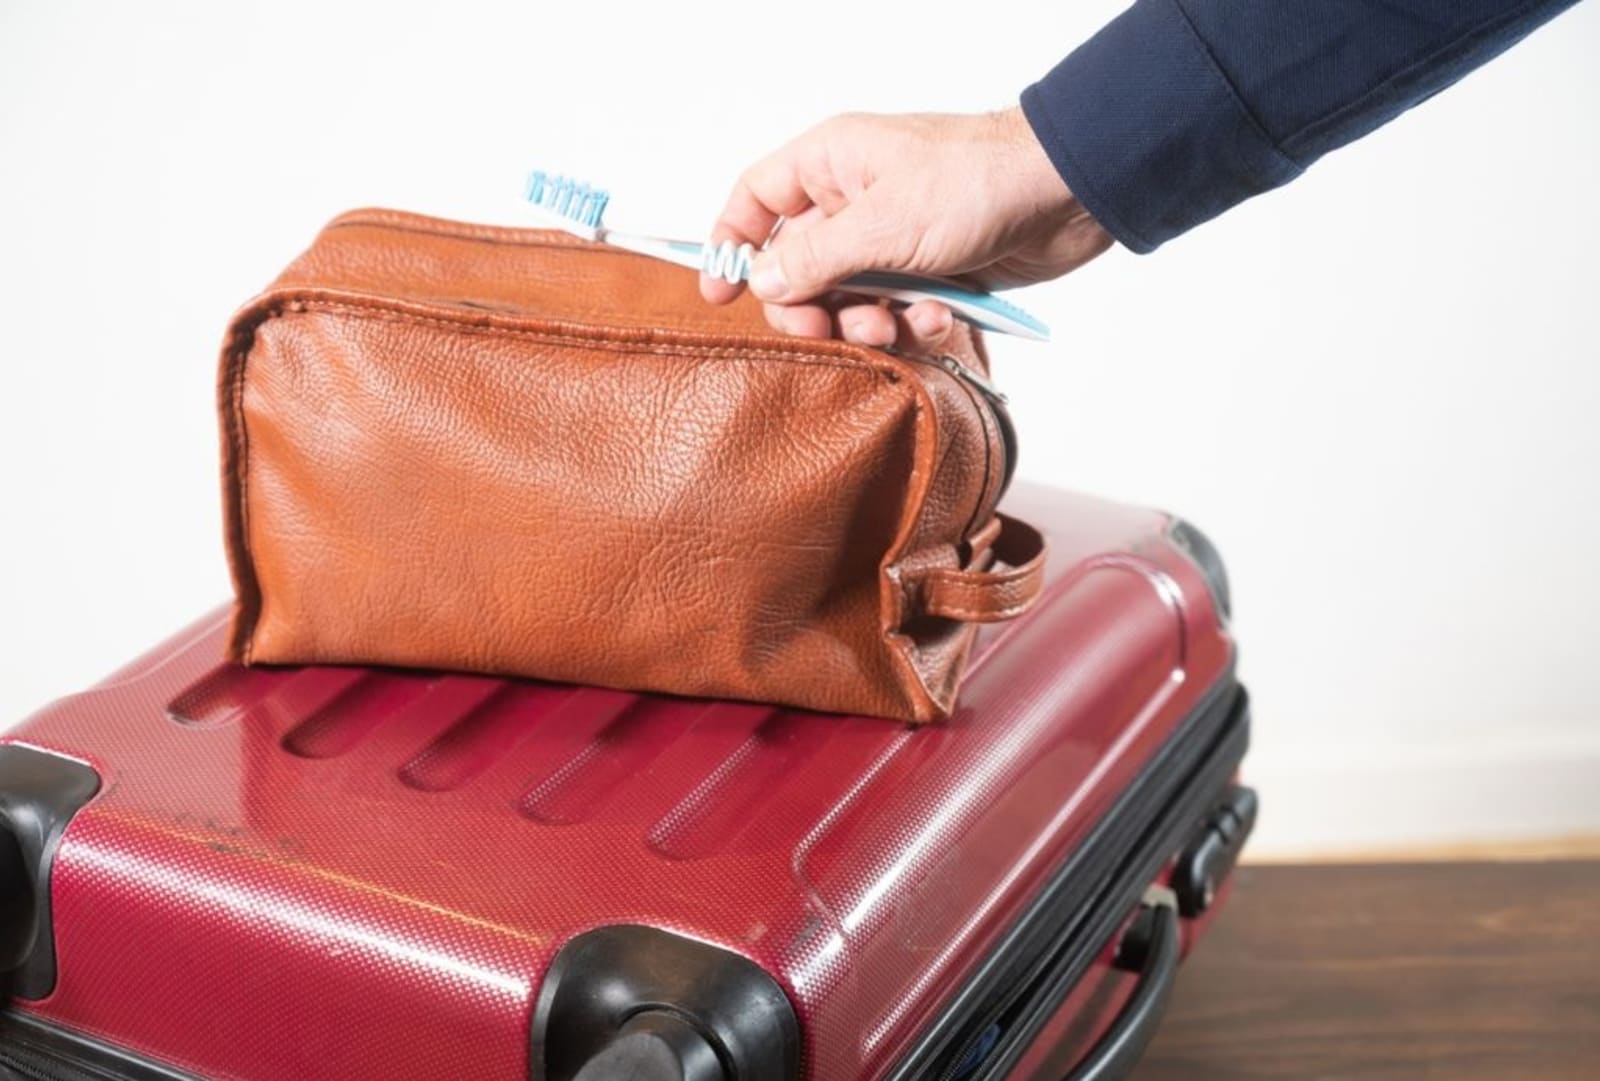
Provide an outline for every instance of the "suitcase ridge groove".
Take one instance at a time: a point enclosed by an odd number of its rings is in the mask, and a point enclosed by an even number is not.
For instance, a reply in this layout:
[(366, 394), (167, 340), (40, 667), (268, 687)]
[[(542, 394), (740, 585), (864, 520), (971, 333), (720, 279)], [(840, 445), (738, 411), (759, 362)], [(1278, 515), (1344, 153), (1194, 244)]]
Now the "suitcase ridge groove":
[(516, 750), (520, 744), (537, 736), (539, 728), (572, 697), (572, 689), (543, 683), (509, 681), (492, 694), (469, 709), (399, 768), (399, 778), (409, 787), (426, 792), (446, 792), (461, 787)]
[(646, 837), (651, 848), (670, 860), (687, 860), (708, 857), (730, 845), (751, 825), (751, 818), (764, 800), (776, 798), (776, 790), (804, 762), (820, 753), (837, 725), (830, 717), (801, 711), (772, 709), (739, 745), (657, 821)]
[(518, 807), (523, 815), (545, 825), (569, 825), (584, 821), (604, 807), (638, 773), (644, 770), (705, 715), (711, 703), (633, 696), (633, 701), (544, 779), (529, 789)]
[(301, 758), (314, 759), (336, 758), (350, 752), (376, 727), (432, 690), (438, 680), (432, 676), (376, 672), (367, 672), (321, 706), (309, 711), (288, 729), (280, 741), (285, 750)]

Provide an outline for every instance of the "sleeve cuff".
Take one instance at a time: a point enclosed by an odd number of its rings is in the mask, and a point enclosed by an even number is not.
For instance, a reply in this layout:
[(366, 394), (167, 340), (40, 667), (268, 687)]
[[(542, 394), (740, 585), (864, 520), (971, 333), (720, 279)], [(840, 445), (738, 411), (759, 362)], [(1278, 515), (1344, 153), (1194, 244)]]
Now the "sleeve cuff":
[(1143, 254), (1248, 198), (1292, 180), (1302, 169), (1280, 151), (1252, 116), (1175, 0), (1140, 0), (1021, 94), (1023, 112), (1053, 164), (1077, 199), (1123, 246)]

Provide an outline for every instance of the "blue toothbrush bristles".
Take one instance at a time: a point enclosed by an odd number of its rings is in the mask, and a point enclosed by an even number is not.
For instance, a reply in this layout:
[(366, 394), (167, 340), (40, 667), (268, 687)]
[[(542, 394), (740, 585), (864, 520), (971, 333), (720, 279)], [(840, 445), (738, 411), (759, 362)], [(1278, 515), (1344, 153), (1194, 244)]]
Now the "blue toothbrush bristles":
[(609, 197), (608, 192), (563, 176), (552, 177), (541, 170), (530, 174), (526, 190), (526, 199), (528, 203), (576, 225), (587, 231), (599, 230)]

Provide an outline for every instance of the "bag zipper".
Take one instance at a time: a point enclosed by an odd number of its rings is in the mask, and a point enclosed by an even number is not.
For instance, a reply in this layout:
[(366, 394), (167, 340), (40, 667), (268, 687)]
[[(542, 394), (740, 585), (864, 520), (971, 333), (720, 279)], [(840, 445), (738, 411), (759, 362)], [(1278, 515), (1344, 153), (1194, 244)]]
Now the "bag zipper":
[(1017, 436), (1008, 406), (1009, 399), (990, 379), (976, 371), (952, 354), (922, 354), (897, 352), (891, 349), (885, 351), (900, 358), (940, 368), (953, 377), (967, 389), (969, 396), (981, 413), (986, 414), (999, 436), (999, 444), (995, 451), (1000, 461), (998, 486), (991, 492), (987, 482), (979, 499), (979, 505), (968, 527), (969, 533), (981, 527), (985, 514), (991, 514), (1011, 483), (1017, 462)]
[(944, 355), (939, 359), (947, 370), (978, 392), (995, 422), (1000, 437), (1001, 481), (993, 502), (997, 503), (1008, 488), (1014, 474), (1017, 460), (1017, 435), (1009, 410), (1009, 399), (990, 379), (973, 370), (954, 356)]
[(933, 358), (952, 374), (966, 382), (981, 392), (993, 405), (1003, 407), (1008, 405), (1008, 397), (995, 386), (993, 382), (976, 372), (952, 355), (943, 354)]

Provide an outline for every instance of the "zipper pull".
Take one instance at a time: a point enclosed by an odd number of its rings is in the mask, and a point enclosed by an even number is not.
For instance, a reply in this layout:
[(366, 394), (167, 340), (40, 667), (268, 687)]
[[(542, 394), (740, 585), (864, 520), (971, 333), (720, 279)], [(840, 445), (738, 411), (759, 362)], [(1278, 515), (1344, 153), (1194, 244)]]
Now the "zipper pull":
[(1008, 398), (993, 383), (962, 363), (958, 358), (948, 354), (939, 356), (937, 360), (950, 373), (968, 383), (999, 405), (1008, 405)]

